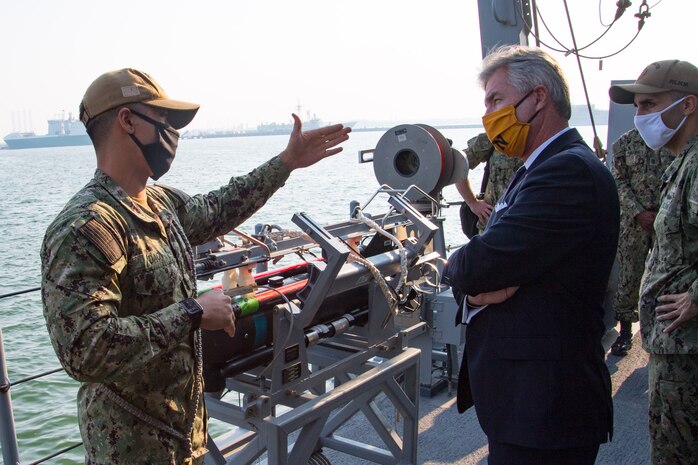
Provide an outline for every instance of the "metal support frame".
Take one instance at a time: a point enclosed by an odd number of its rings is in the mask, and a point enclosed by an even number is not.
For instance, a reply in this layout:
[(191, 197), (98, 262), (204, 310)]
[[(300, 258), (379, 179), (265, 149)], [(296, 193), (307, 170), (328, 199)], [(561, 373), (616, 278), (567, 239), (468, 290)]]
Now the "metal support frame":
[[(417, 464), (417, 443), (419, 408), (419, 349), (405, 348), (374, 366), (368, 360), (364, 366), (365, 371), (354, 376), (350, 373), (336, 374), (339, 386), (318, 396), (308, 395), (296, 398), (300, 404), (282, 413), (266, 399), (257, 399), (266, 405), (261, 412), (250, 411), (250, 405), (239, 410), (247, 415), (260, 413), (261, 417), (243, 419), (240, 415), (230, 415), (238, 408), (218, 400), (208, 399), (207, 404), (211, 416), (249, 430), (234, 438), (218, 442), (208, 441), (212, 453), (207, 455), (206, 463), (213, 465), (245, 465), (255, 463), (263, 454), (267, 453), (267, 463), (282, 465), (308, 463), (309, 456), (320, 448), (327, 448), (380, 464)], [(361, 443), (340, 435), (338, 430), (359, 413), (363, 413), (386, 448)], [(403, 423), (401, 435), (392, 427), (377, 405), (377, 399), (382, 393), (398, 412)], [(326, 361), (333, 357), (325, 352)]]
[[(306, 287), (298, 295), (304, 303), (302, 315), (298, 318), (302, 329), (310, 324), (331, 286), (345, 262), (350, 252), (348, 246), (316, 223), (304, 213), (296, 213), (292, 218), (293, 222), (300, 227), (321, 246), (327, 257), (326, 264), (320, 263), (315, 263)], [(321, 272), (312, 273), (319, 268)]]
[[(437, 337), (434, 333), (438, 325), (435, 319), (435, 305), (436, 295), (427, 297), (425, 304), (424, 318), (431, 330), (430, 334), (417, 340), (414, 345), (422, 349), (421, 375), (422, 385), (422, 394), (430, 397), (447, 387), (450, 393), (453, 384), (457, 381), (457, 376), (453, 376), (458, 370), (459, 365), (458, 354), (459, 346), (465, 342), (465, 332), (460, 326), (462, 337), (458, 340), (450, 340), (445, 343), (447, 356), (444, 356), (443, 352), (434, 348), (435, 342), (444, 342), (442, 338)], [(438, 226), (433, 242), (433, 249), (443, 257), (447, 257), (443, 223), (445, 219), (438, 217), (430, 220)], [(454, 324), (457, 306), (454, 299), (452, 305), (440, 309), (445, 315), (440, 319), (439, 324)], [(448, 368), (446, 379), (433, 380), (432, 375), (434, 361), (439, 361)]]

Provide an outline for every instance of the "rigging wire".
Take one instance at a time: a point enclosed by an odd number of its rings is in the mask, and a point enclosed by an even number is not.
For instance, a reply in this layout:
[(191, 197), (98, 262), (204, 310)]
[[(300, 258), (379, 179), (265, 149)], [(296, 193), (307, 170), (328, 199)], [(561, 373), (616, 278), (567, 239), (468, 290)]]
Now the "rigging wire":
[(602, 27), (610, 27), (610, 25), (612, 25), (615, 20), (611, 23), (609, 24), (605, 24), (602, 17), (602, 1), (604, 0), (599, 0), (598, 5), (598, 9), (599, 23), (600, 23)]
[(46, 461), (56, 457), (77, 448), (78, 447), (83, 445), (83, 441), (64, 448), (52, 454), (32, 462), (27, 465), (37, 465), (46, 462)]
[[(578, 53), (575, 53), (579, 69), (584, 92), (588, 104), (587, 107), (594, 135), (594, 148), (598, 158), (603, 158), (603, 150), (601, 142), (598, 136), (594, 119), (593, 113), (591, 109), (589, 97), (584, 74), (580, 58)], [(573, 45), (576, 51), (576, 39), (569, 12), (567, 0), (563, 0), (572, 39)]]
[[(642, 5), (640, 12), (634, 16), (641, 18), (638, 26), (638, 30), (631, 40), (620, 49), (607, 55), (595, 56), (580, 54), (579, 51), (583, 50), (594, 44), (606, 34), (610, 28), (610, 26), (596, 39), (582, 47), (578, 48), (574, 47), (570, 48), (561, 43), (547, 25), (541, 14), (539, 8), (535, 2), (534, 7), (536, 13), (536, 17), (539, 17), (549, 35), (561, 48), (556, 47), (545, 42), (541, 39), (540, 34), (537, 28), (535, 33), (528, 28), (532, 36), (536, 39), (537, 45), (540, 44), (553, 51), (567, 55), (572, 54), (578, 55), (581, 58), (593, 60), (600, 60), (612, 57), (626, 50), (637, 38), (644, 22), (644, 18), (649, 16), (648, 12), (642, 13)], [(522, 21), (526, 21), (521, 11), (517, 10)], [(618, 11), (614, 20), (611, 26), (620, 18)], [(654, 6), (655, 6), (664, 0), (659, 0)], [(643, 5), (646, 5), (646, 0), (643, 0)]]
[(576, 50), (579, 51), (584, 50), (590, 47), (596, 43), (600, 40), (610, 31), (612, 26), (616, 23), (617, 19), (615, 19), (605, 30), (604, 32), (600, 34), (597, 38), (583, 47), (582, 47)]
[[(590, 47), (600, 40), (610, 31), (612, 26), (615, 25), (622, 15), (624, 11), (619, 8), (612, 23), (606, 27), (606, 29), (595, 39), (582, 47), (570, 49), (561, 42), (550, 29), (544, 19), (536, 3), (535, 7), (537, 14), (539, 17), (549, 35), (563, 48), (563, 50), (557, 49), (552, 50), (568, 55), (572, 53), (577, 53)], [(592, 59), (597, 59), (608, 58), (606, 57), (586, 57), (582, 55), (582, 57)], [(620, 2), (626, 1), (628, 0), (620, 0)], [(549, 48), (553, 48), (552, 47), (545, 45)], [(627, 48), (627, 44), (623, 49)]]
[[(533, 29), (537, 32), (533, 33), (529, 24), (527, 28), (528, 33), (532, 34), (536, 40), (536, 47), (540, 47), (540, 42), (538, 38), (539, 25), (538, 24), (538, 15), (535, 9), (534, 9), (531, 14), (532, 18), (532, 23)], [(523, 18), (523, 4), (521, 7), (521, 15)], [(535, 0), (533, 0), (534, 2), (535, 4)]]
[(640, 31), (638, 30), (631, 40), (624, 46), (620, 49), (613, 53), (607, 55), (601, 56), (589, 56), (575, 53), (574, 51), (570, 50), (570, 53), (574, 53), (582, 58), (593, 60), (601, 60), (612, 57), (619, 54), (628, 48), (635, 40), (639, 36)]
[[(554, 51), (567, 55), (574, 54), (576, 58), (581, 78), (590, 120), (594, 135), (594, 147), (597, 157), (603, 158), (604, 152), (601, 142), (598, 136), (581, 62), (581, 58), (599, 60), (614, 56), (626, 50), (637, 38), (644, 25), (645, 19), (651, 16), (647, 0), (643, 0), (638, 11), (634, 16), (638, 18), (638, 30), (630, 41), (620, 49), (608, 55), (595, 57), (581, 54), (580, 51), (586, 49), (600, 40), (619, 19), (631, 4), (629, 0), (618, 0), (616, 13), (613, 22), (607, 26), (605, 31), (598, 37), (580, 49), (577, 45), (568, 5), (567, 0), (563, 0), (573, 45), (572, 49), (565, 46), (550, 29), (541, 14), (536, 1), (533, 1), (534, 18), (539, 18), (548, 33), (552, 38), (562, 49), (548, 45), (540, 39), (540, 32), (536, 24), (535, 34), (529, 26), (529, 33), (535, 37), (537, 46), (542, 45)], [(517, 10), (522, 21), (527, 25), (522, 8)], [(599, 0), (599, 17), (601, 24), (605, 26), (601, 17), (601, 0)], [(660, 0), (651, 7), (655, 6), (664, 0)]]
[(41, 290), (41, 289), (40, 285), (39, 287), (35, 287), (18, 291), (16, 291), (0, 295), (0, 299), (4, 299), (5, 298), (23, 294)]
[(570, 50), (561, 42), (557, 38), (552, 32), (548, 26), (539, 9), (536, 2), (534, 4), (534, 8), (538, 16), (544, 27), (553, 40), (561, 47), (564, 49), (559, 49), (546, 45), (546, 47), (550, 48), (555, 51), (562, 53), (566, 53)]

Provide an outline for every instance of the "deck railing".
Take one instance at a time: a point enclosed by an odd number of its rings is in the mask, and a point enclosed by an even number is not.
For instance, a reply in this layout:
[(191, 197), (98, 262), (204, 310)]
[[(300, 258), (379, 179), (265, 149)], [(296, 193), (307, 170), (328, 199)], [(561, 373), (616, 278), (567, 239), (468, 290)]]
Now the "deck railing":
[[(39, 373), (11, 382), (8, 376), (3, 338), (2, 327), (0, 327), (0, 444), (2, 448), (3, 463), (9, 465), (21, 465), (20, 459), (11, 398), (11, 388), (18, 385), (64, 371), (61, 367)], [(68, 452), (81, 446), (83, 442), (79, 442), (52, 453), (46, 456), (25, 465), (37, 465)], [(37, 287), (0, 295), (0, 299), (16, 296), (40, 290), (40, 287)]]

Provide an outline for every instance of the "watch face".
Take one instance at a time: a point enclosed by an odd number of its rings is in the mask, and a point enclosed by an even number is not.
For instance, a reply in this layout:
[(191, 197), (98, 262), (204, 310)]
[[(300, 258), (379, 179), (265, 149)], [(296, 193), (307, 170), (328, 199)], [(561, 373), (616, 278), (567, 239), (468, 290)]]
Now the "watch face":
[(200, 326), (203, 315), (203, 308), (195, 299), (189, 298), (182, 301), (185, 311), (192, 324), (192, 330), (197, 330)]
[(193, 299), (187, 299), (183, 301), (187, 313), (194, 315), (198, 315), (202, 313), (203, 313), (203, 309), (200, 304)]

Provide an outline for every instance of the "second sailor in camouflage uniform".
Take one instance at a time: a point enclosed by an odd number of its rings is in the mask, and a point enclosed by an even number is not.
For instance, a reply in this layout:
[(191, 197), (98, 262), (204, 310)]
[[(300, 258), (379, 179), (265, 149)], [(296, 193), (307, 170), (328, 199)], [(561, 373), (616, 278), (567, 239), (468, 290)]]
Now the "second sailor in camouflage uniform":
[(610, 87), (610, 97), (617, 103), (635, 103), (637, 107), (636, 126), (648, 146), (656, 149), (664, 147), (677, 156), (662, 176), (661, 203), (654, 224), (655, 235), (641, 286), (639, 309), (643, 348), (649, 352), (649, 394), (648, 398), (651, 463), (657, 465), (694, 464), (698, 457), (698, 322), (698, 68), (686, 61), (666, 60), (648, 65), (635, 83)]
[(649, 366), (650, 381), (649, 410), (650, 431), (653, 442), (653, 464), (695, 463), (698, 457), (698, 319), (695, 315), (678, 323), (662, 315), (675, 308), (661, 305), (668, 300), (662, 297), (668, 295), (677, 300), (682, 293), (694, 312), (698, 312), (698, 133), (688, 143), (686, 148), (668, 168), (663, 178), (662, 203), (654, 225), (656, 236), (653, 247), (647, 259), (647, 270), (642, 283), (640, 306), (640, 315), (643, 346), (651, 354)]
[(235, 333), (230, 299), (217, 289), (198, 296), (191, 244), (203, 243), (227, 232), (252, 215), (284, 183), (293, 169), (307, 166), (342, 149), (334, 147), (348, 137), (341, 125), (301, 133), (298, 117), (288, 147), (281, 154), (244, 176), (232, 178), (229, 184), (207, 194), (192, 196), (162, 185), (145, 185), (149, 176), (156, 179), (167, 171), (176, 151), (178, 131), (192, 119), (199, 106), (170, 100), (149, 75), (130, 68), (103, 74), (87, 90), (79, 112), (95, 145), (98, 165), (94, 178), (68, 202), (47, 230), (42, 249), (42, 295), (47, 326), (57, 356), (69, 375), (81, 382), (78, 398), (78, 414), (87, 465), (187, 465), (203, 463), (207, 435), (202, 379), (201, 340), (199, 328)]
[(473, 169), (482, 163), (487, 163), (489, 157), (489, 175), (483, 198), (479, 198), (475, 195), (470, 184), (469, 180), (460, 181), (455, 184), (468, 206), (479, 218), (477, 226), (481, 234), (484, 230), (493, 207), (506, 190), (509, 183), (514, 174), (524, 162), (514, 157), (508, 157), (494, 149), (485, 132), (468, 140), (465, 151), (468, 161), (469, 169)]
[(632, 337), (630, 323), (638, 321), (638, 305), (640, 282), (643, 274), (648, 251), (651, 247), (653, 234), (652, 225), (658, 209), (660, 198), (661, 176), (674, 158), (667, 150), (654, 151), (647, 146), (636, 129), (632, 129), (618, 138), (613, 145), (613, 161), (611, 170), (617, 184), (621, 210), (621, 221), (620, 238), (617, 255), (619, 270), (617, 289), (613, 298), (613, 305), (616, 320), (621, 322), (621, 336), (612, 349), (615, 355), (625, 355), (630, 347)]

